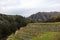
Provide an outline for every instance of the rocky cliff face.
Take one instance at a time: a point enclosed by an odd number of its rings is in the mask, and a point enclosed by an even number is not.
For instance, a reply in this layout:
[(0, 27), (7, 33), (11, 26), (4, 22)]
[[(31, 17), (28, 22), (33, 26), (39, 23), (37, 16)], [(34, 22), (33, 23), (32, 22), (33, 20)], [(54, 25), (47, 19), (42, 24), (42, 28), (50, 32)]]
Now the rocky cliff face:
[(37, 13), (32, 15), (28, 17), (29, 19), (34, 21), (35, 22), (47, 21), (47, 20), (51, 19), (52, 16), (60, 14), (60, 12), (39, 12)]

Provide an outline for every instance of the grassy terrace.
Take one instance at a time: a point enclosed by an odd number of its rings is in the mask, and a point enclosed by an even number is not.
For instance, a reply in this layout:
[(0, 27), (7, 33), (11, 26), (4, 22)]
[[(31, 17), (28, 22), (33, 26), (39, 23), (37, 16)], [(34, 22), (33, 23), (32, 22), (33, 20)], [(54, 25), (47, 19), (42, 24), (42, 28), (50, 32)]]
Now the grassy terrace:
[(16, 35), (12, 34), (9, 38), (8, 36), (8, 40), (60, 40), (60, 22), (55, 22), (53, 23), (31, 23), (29, 24), (25, 27), (23, 27), (14, 34)]

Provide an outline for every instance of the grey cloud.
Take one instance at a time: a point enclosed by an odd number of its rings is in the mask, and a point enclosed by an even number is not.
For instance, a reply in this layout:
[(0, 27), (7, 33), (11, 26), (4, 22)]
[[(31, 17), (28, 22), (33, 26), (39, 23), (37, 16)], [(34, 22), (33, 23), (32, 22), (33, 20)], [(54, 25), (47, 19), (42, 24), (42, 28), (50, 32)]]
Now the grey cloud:
[(27, 17), (38, 12), (42, 12), (51, 11), (60, 11), (60, 10), (59, 6), (58, 8), (42, 8), (30, 9), (14, 9), (6, 11), (7, 14), (14, 15), (21, 15)]
[(13, 15), (21, 15), (26, 17), (29, 16), (34, 13), (38, 11), (34, 9), (14, 9), (12, 10), (8, 10), (7, 13)]

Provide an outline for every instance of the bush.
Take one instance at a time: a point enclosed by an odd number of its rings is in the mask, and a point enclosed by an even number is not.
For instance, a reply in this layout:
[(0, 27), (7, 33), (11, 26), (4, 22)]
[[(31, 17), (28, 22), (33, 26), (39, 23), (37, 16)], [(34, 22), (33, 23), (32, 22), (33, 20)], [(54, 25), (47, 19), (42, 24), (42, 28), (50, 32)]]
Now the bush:
[(16, 30), (20, 29), (20, 27), (26, 26), (28, 23), (24, 17), (17, 15), (8, 15), (0, 14), (0, 38), (1, 40), (5, 38), (10, 35), (10, 34), (15, 33)]

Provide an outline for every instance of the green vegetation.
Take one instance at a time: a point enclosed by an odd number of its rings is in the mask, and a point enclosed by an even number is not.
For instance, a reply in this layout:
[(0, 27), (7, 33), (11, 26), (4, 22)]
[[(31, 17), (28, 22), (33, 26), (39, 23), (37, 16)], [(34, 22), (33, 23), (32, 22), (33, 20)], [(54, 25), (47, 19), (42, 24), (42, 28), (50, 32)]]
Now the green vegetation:
[(16, 34), (9, 37), (8, 36), (8, 40), (13, 40), (11, 39), (16, 40), (60, 40), (60, 34), (59, 29), (60, 31), (60, 27), (59, 24), (60, 26), (59, 22), (55, 23), (31, 23), (29, 24), (25, 27), (23, 27), (15, 33)]
[(0, 14), (0, 40), (5, 40), (5, 38), (6, 38), (13, 33), (15, 33), (16, 30), (20, 29), (20, 27), (26, 26), (28, 22), (26, 20), (24, 17), (17, 15), (10, 15)]
[(60, 22), (60, 14), (57, 14), (53, 16), (48, 20), (45, 22)]
[[(8, 40), (59, 40), (60, 36), (59, 36), (59, 33), (60, 33), (60, 16), (58, 15), (56, 16), (52, 16), (51, 19), (47, 19), (46, 21), (44, 17), (43, 20), (41, 20), (39, 19), (40, 17), (39, 18), (34, 16), (34, 18), (32, 17), (34, 20), (28, 18), (25, 18), (19, 15), (5, 15), (5, 14), (0, 14), (0, 40), (6, 40), (7, 37), (8, 37)], [(18, 32), (15, 31), (18, 30)], [(35, 19), (36, 18), (36, 20)], [(46, 16), (47, 17), (47, 16)], [(38, 18), (38, 19), (37, 18)], [(35, 21), (34, 21), (35, 20)], [(44, 20), (45, 20), (45, 21)], [(35, 22), (36, 22), (36, 23)], [(29, 23), (29, 24), (28, 23)], [(28, 25), (27, 24), (28, 24)], [(27, 25), (27, 26), (26, 26)], [(22, 27), (22, 28), (21, 27)], [(19, 30), (20, 29), (20, 30)], [(16, 32), (16, 33), (15, 32)], [(13, 33), (13, 34), (12, 33)], [(14, 34), (15, 33), (15, 34)], [(12, 34), (12, 35), (11, 35)], [(11, 36), (10, 35), (11, 35)], [(8, 37), (9, 36), (9, 37)]]
[(46, 32), (40, 36), (39, 34), (39, 36), (32, 39), (33, 40), (60, 40), (60, 32)]

